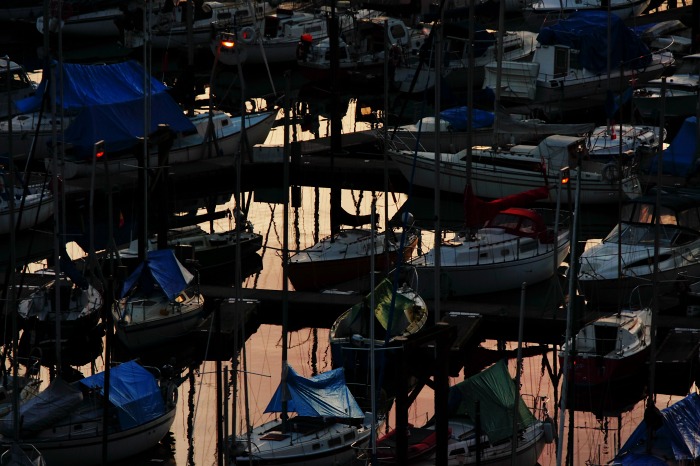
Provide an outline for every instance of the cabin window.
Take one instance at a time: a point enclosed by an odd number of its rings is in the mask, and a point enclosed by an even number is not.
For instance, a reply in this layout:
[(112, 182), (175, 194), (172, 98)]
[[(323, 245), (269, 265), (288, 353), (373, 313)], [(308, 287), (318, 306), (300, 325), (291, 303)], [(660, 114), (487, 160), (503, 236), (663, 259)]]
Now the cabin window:
[[(213, 12), (210, 8), (207, 12), (202, 8), (196, 8), (195, 10), (194, 19), (196, 20), (209, 19), (213, 18)], [(187, 9), (185, 9), (185, 14), (187, 11)]]
[(232, 15), (231, 14), (230, 12), (222, 12), (224, 13), (220, 13), (217, 17), (219, 20), (223, 20), (230, 19)]
[(693, 242), (698, 241), (698, 234), (693, 234), (689, 232), (681, 231), (677, 236), (673, 242), (674, 245), (677, 246), (688, 244)]
[(569, 47), (563, 47), (555, 46), (554, 57), (554, 70), (553, 68), (554, 77), (557, 78), (563, 77), (567, 75), (569, 70)]
[(685, 211), (678, 213), (678, 224), (683, 226), (697, 230), (700, 230), (700, 213), (697, 208), (692, 208)]
[(328, 442), (329, 447), (335, 447), (341, 445), (341, 438), (339, 437), (334, 437), (336, 438), (331, 438)]
[[(636, 210), (633, 205), (623, 208), (623, 219), (627, 218), (632, 222), (651, 224), (655, 223), (654, 210), (654, 204), (650, 203), (646, 204), (638, 204)], [(669, 225), (678, 225), (679, 222), (674, 211), (666, 207), (660, 207), (659, 223)], [(679, 224), (686, 226), (690, 226), (689, 221), (688, 224), (682, 220)], [(690, 216), (688, 220), (693, 219)]]
[(519, 248), (519, 252), (522, 253), (528, 253), (537, 249), (537, 244), (534, 240), (530, 239), (524, 239), (520, 241)]
[[(24, 73), (16, 72), (12, 72), (10, 77), (10, 81), (9, 85), (11, 90), (25, 89), (31, 86), (30, 82)], [(0, 69), (0, 89), (7, 90), (8, 86), (7, 73), (1, 73)]]
[(661, 207), (660, 212), (659, 219), (659, 223), (669, 225), (678, 225), (678, 220), (675, 212), (667, 208)]
[(618, 342), (618, 331), (617, 327), (599, 326), (595, 326), (595, 344), (596, 348), (595, 350), (597, 355), (606, 355), (616, 350)]
[(580, 55), (579, 51), (574, 50), (570, 50), (569, 53), (569, 68), (574, 69), (582, 69), (583, 67), (581, 64), (579, 59)]
[(532, 219), (528, 218), (523, 218), (521, 222), (520, 229), (522, 232), (530, 234), (534, 233), (536, 230), (536, 225), (534, 221)]
[(406, 36), (406, 32), (404, 28), (399, 25), (395, 25), (390, 28), (390, 34), (393, 38), (398, 39), (402, 38)]
[(353, 431), (344, 435), (344, 439), (346, 442), (351, 441), (355, 439), (355, 431)]

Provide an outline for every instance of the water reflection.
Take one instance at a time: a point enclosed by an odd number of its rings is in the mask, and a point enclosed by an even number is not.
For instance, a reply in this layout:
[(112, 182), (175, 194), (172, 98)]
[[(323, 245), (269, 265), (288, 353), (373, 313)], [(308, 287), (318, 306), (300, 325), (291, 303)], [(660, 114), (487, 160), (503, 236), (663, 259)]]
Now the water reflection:
[[(182, 379), (176, 419), (171, 436), (163, 440), (158, 448), (129, 461), (129, 465), (150, 464), (155, 460), (171, 465), (205, 465), (216, 463), (216, 357), (226, 360), (222, 365), (236, 382), (238, 396), (228, 399), (229, 432), (241, 432), (246, 424), (257, 425), (268, 417), (263, 411), (281, 377), (281, 313), (273, 315), (253, 317), (227, 338), (218, 341), (205, 332), (135, 355), (115, 347), (115, 361), (137, 357), (147, 364), (175, 366)], [(583, 464), (588, 460), (601, 464), (612, 458), (620, 445), (643, 417), (643, 398), (647, 376), (640, 374), (640, 378), (623, 386), (607, 387), (597, 392), (582, 390), (573, 392), (568, 405), (573, 408), (571, 417), (565, 418), (567, 437), (564, 446), (575, 464)], [(258, 254), (249, 257), (242, 263), (243, 287), (282, 290), (282, 273), (283, 207), (256, 193), (247, 217), (263, 238), (263, 246)], [(301, 313), (290, 317), (289, 362), (301, 374), (309, 376), (330, 370), (332, 366), (327, 330), (338, 315)], [(309, 187), (301, 189), (298, 207), (291, 209), (290, 244), (293, 249), (308, 247), (330, 232), (329, 189)], [(556, 414), (560, 400), (555, 351), (551, 346), (526, 344), (524, 350), (526, 356), (521, 375), (523, 393), (549, 398), (550, 413)], [(501, 358), (508, 358), (510, 374), (515, 374), (516, 343), (485, 341), (466, 356), (467, 367), (452, 381), (461, 380)], [(378, 210), (393, 216), (403, 208), (407, 196), (398, 193), (386, 197), (379, 193), (344, 191), (343, 209), (358, 214), (368, 214), (373, 196), (379, 200)], [(409, 410), (409, 422), (422, 426), (434, 413), (431, 389), (425, 387)], [(201, 277), (202, 283), (235, 286), (235, 268), (224, 267)], [(430, 198), (412, 198), (412, 212), (425, 226), (430, 227), (433, 206)], [(602, 231), (609, 231), (611, 216), (608, 212), (587, 213), (591, 220), (586, 235), (593, 236), (597, 225), (603, 225)], [(443, 199), (447, 212), (454, 212), (454, 222), (460, 222), (461, 199)], [(539, 461), (542, 466), (556, 463), (555, 445), (548, 445)], [(224, 231), (229, 227), (225, 219), (202, 224), (203, 228)], [(233, 199), (216, 205), (215, 211), (233, 210), (236, 206)], [(659, 394), (657, 404), (663, 408), (678, 398)], [(82, 347), (77, 356), (84, 357), (93, 353), (91, 345)], [(230, 360), (238, 354), (242, 370), (238, 372)], [(192, 211), (199, 214), (207, 212), (207, 206), (201, 205)], [(102, 347), (95, 347), (94, 353), (102, 353)], [(87, 363), (78, 359), (76, 365)], [(390, 415), (389, 426), (394, 422)]]

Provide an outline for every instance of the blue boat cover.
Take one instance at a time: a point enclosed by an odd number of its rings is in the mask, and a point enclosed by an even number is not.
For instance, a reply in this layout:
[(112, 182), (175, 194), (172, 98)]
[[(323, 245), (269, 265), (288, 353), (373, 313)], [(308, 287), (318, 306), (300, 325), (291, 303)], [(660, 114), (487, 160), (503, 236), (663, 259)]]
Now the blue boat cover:
[[(48, 88), (49, 75), (61, 76), (63, 85), (57, 83), (56, 106), (75, 118), (64, 132), (63, 141), (73, 145), (79, 155), (91, 158), (95, 141), (105, 140), (105, 151), (114, 152), (133, 148), (140, 137), (144, 137), (145, 116), (144, 105), (145, 69), (134, 60), (121, 63), (103, 65), (63, 64), (59, 74), (58, 64), (54, 64), (54, 69), (50, 72), (45, 70), (40, 84), (34, 96), (17, 101), (17, 109), (21, 113), (38, 111)], [(165, 85), (150, 76), (151, 108), (150, 113), (149, 134), (157, 129), (159, 124), (167, 124), (174, 132), (186, 132), (195, 131), (195, 127), (168, 93)]]
[[(449, 122), (450, 126), (453, 131), (466, 131), (468, 124), (468, 114), (466, 106), (462, 106), (444, 110), (440, 112), (440, 118)], [(495, 119), (493, 112), (473, 108), (471, 112), (472, 122), (473, 129), (485, 128), (492, 127)]]
[(641, 465), (670, 464), (666, 462), (658, 462), (658, 458), (674, 458), (679, 464), (686, 462), (691, 464), (700, 457), (700, 395), (693, 393), (676, 403), (660, 411), (662, 419), (662, 426), (655, 431), (653, 436), (652, 455), (646, 453), (647, 447), (647, 432), (646, 421), (642, 421), (630, 436), (615, 458), (612, 464), (621, 465)]
[[(155, 378), (150, 372), (134, 361), (130, 361), (121, 364), (110, 369), (110, 377), (109, 400), (118, 409), (120, 425), (124, 429), (142, 425), (164, 414), (166, 410), (160, 388)], [(91, 389), (97, 388), (104, 393), (104, 371), (92, 376), (81, 379), (80, 383)]]
[[(686, 119), (670, 145), (663, 152), (662, 170), (664, 175), (683, 176), (688, 176), (693, 174), (696, 169), (697, 133), (697, 116), (691, 116)], [(649, 174), (656, 174), (658, 169), (657, 163), (658, 157), (658, 153), (651, 161), (649, 168)]]
[(128, 277), (122, 287), (121, 298), (124, 298), (130, 291), (136, 287), (145, 292), (153, 290), (157, 284), (169, 300), (173, 300), (177, 295), (187, 287), (194, 277), (177, 259), (173, 250), (169, 249), (149, 251), (146, 260), (137, 266), (133, 273)]
[[(613, 14), (609, 15), (604, 11), (576, 11), (568, 17), (550, 26), (543, 26), (536, 40), (543, 45), (564, 45), (580, 50), (579, 61), (584, 68), (594, 73), (600, 73), (607, 72), (608, 56), (612, 67), (618, 70), (621, 65), (626, 69), (640, 69), (650, 64), (652, 59), (650, 50), (633, 30), (626, 26), (621, 18)], [(608, 42), (608, 23), (610, 23), (610, 46)]]
[(281, 412), (283, 399), (287, 398), (287, 412), (295, 412), (300, 416), (323, 417), (331, 417), (345, 419), (358, 419), (364, 417), (364, 413), (351, 393), (345, 382), (344, 369), (340, 368), (308, 378), (298, 375), (291, 366), (287, 365), (283, 376), (287, 382), (279, 385), (271, 400), (265, 410), (266, 413)]

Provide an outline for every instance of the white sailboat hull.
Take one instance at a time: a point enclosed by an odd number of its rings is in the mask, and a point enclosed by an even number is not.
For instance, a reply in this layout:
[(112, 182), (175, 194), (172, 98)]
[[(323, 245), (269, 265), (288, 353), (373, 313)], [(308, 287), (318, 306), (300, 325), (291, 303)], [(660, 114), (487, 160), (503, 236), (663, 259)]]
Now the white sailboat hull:
[[(101, 464), (102, 460), (103, 439), (102, 430), (102, 418), (98, 417), (95, 421), (82, 423), (82, 430), (77, 432), (72, 430), (73, 424), (57, 427), (32, 439), (32, 444), (40, 451), (48, 465), (72, 465), (77, 466)], [(143, 425), (117, 433), (109, 434), (107, 438), (107, 461), (111, 462), (120, 460), (144, 451), (156, 445), (169, 431), (174, 421), (176, 410), (172, 408), (160, 417)]]
[[(542, 171), (518, 168), (510, 169), (502, 166), (481, 164), (472, 164), (472, 187), (475, 195), (482, 198), (496, 199), (544, 186), (547, 181)], [(435, 169), (434, 154), (423, 152), (396, 151), (391, 153), (392, 160), (408, 181), (412, 179), (413, 185), (433, 189), (435, 186)], [(601, 174), (591, 173), (582, 173), (581, 188), (581, 203), (609, 203), (618, 202), (619, 197), (618, 184), (604, 180)], [(453, 154), (441, 154), (442, 161), (440, 165), (439, 187), (442, 192), (462, 194), (466, 186), (466, 162)], [(636, 175), (631, 175), (621, 180), (623, 192), (631, 198), (641, 194), (641, 185)], [(550, 174), (549, 183), (557, 182), (557, 174)], [(576, 173), (573, 169), (570, 174), (571, 180), (575, 179)], [(548, 202), (553, 203), (554, 198)]]
[[(324, 430), (307, 433), (293, 432), (288, 435), (273, 436), (267, 434), (276, 432), (270, 430), (279, 425), (280, 421), (276, 420), (268, 422), (257, 427), (251, 432), (251, 447), (253, 452), (251, 456), (236, 456), (234, 463), (238, 465), (290, 465), (321, 466), (351, 464), (356, 456), (356, 450), (352, 447), (359, 447), (369, 442), (371, 430), (367, 425), (357, 427), (339, 423), (328, 425)], [(240, 445), (245, 446), (247, 441), (246, 435), (240, 435), (236, 440)], [(294, 423), (293, 417), (289, 422)]]
[[(216, 135), (216, 142), (206, 142), (205, 138), (208, 116), (201, 115), (193, 121), (200, 133), (176, 139), (168, 155), (168, 165), (172, 165), (198, 161), (223, 155), (230, 155), (238, 152), (241, 139), (240, 124), (240, 117), (228, 117), (229, 124), (223, 129), (217, 126)], [(246, 134), (250, 145), (258, 144), (264, 142), (275, 120), (277, 112), (273, 111), (259, 114), (246, 116)], [(106, 154), (107, 160), (94, 164), (95, 174), (102, 175), (116, 175), (123, 173), (136, 171), (139, 165), (135, 156), (117, 157), (112, 159)], [(64, 179), (91, 176), (93, 169), (92, 160), (66, 160), (62, 166)], [(160, 166), (157, 152), (151, 152), (149, 159), (149, 167), (155, 167)], [(47, 169), (51, 170), (50, 161), (46, 160)]]
[[(54, 214), (53, 199), (53, 195), (47, 190), (45, 190), (43, 196), (40, 192), (27, 195), (22, 206), (22, 199), (15, 199), (14, 211), (10, 214), (9, 203), (3, 200), (0, 201), (0, 234), (9, 234), (11, 223), (16, 229), (23, 230), (31, 228), (49, 219)], [(20, 216), (20, 206), (22, 211)]]

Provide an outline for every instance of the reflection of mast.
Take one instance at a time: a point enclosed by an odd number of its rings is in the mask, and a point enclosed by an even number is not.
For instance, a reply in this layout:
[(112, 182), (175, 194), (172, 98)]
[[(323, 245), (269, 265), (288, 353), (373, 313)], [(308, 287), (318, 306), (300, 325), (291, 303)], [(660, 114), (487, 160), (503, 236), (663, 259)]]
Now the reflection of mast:
[[(330, 140), (331, 160), (331, 172), (334, 172), (334, 159), (336, 154), (339, 154), (342, 149), (341, 135), (342, 125), (340, 118), (339, 103), (336, 86), (339, 56), (338, 31), (335, 5), (335, 1), (331, 1), (331, 14), (327, 24), (330, 52), (330, 76), (331, 120), (330, 124), (331, 130)], [(332, 187), (330, 195), (330, 213), (331, 237), (340, 232), (340, 219), (342, 210), (341, 199), (341, 192), (340, 188)]]
[(289, 132), (289, 113), (290, 107), (288, 98), (289, 94), (289, 71), (286, 75), (285, 110), (284, 139), (283, 193), (284, 210), (283, 219), (283, 239), (282, 256), (283, 272), (282, 289), (283, 293), (282, 308), (282, 366), (281, 383), (285, 396), (282, 397), (281, 406), (281, 418), (283, 425), (282, 429), (286, 432), (288, 417), (288, 404), (286, 384), (286, 376), (288, 372), (287, 354), (288, 340), (288, 285), (289, 239), (288, 227), (289, 211), (289, 159), (290, 155)]

